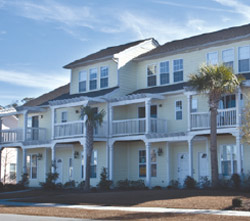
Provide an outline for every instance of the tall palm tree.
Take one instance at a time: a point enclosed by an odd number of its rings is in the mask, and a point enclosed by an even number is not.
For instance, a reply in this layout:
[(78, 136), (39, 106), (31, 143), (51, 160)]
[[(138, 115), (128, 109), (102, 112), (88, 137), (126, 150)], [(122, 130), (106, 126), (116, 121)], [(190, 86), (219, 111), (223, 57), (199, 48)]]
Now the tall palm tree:
[(96, 108), (91, 108), (89, 105), (81, 107), (81, 119), (86, 119), (86, 144), (87, 154), (86, 152), (87, 157), (86, 161), (86, 165), (84, 165), (86, 168), (86, 176), (84, 188), (85, 191), (89, 191), (90, 187), (90, 183), (91, 165), (91, 158), (93, 150), (93, 143), (94, 130), (97, 126), (102, 124), (105, 113), (105, 112), (106, 111), (102, 110), (98, 113), (96, 113)]
[(199, 92), (204, 93), (208, 96), (208, 102), (210, 110), (211, 115), (210, 120), (210, 141), (211, 163), (212, 185), (214, 186), (218, 185), (218, 170), (217, 147), (217, 113), (219, 102), (223, 94), (232, 93), (236, 90), (240, 83), (243, 79), (242, 77), (238, 77), (233, 73), (232, 68), (224, 65), (203, 65), (199, 70), (197, 74), (190, 75), (189, 85)]

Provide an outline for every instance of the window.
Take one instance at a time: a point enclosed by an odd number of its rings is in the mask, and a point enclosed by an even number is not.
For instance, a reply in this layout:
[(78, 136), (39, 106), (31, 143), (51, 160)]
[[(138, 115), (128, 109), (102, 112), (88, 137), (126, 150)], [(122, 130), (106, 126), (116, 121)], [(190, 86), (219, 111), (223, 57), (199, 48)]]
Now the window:
[(90, 75), (89, 88), (90, 90), (94, 90), (97, 89), (97, 68), (94, 68), (90, 69)]
[(182, 120), (182, 101), (176, 101), (176, 120)]
[(218, 63), (218, 52), (210, 52), (212, 53), (208, 53), (207, 56), (207, 64), (210, 65), (217, 65)]
[(236, 146), (234, 145), (222, 145), (220, 151), (221, 157), (220, 155), (221, 165), (221, 172), (223, 176), (230, 176), (234, 173), (237, 173), (237, 169), (236, 152)]
[(222, 51), (222, 60), (224, 65), (228, 67), (231, 67), (233, 70), (234, 58), (234, 51), (233, 49), (230, 49)]
[(72, 158), (69, 158), (69, 179), (72, 180), (73, 176), (73, 162)]
[(104, 88), (108, 87), (108, 67), (101, 67), (100, 70), (100, 78), (101, 76), (100, 83), (100, 88)]
[(91, 169), (90, 178), (96, 178), (97, 176), (97, 150), (93, 150), (91, 158)]
[(67, 122), (67, 112), (65, 111), (64, 110), (61, 114), (61, 122), (63, 123)]
[(79, 92), (85, 92), (87, 88), (86, 86), (87, 78), (87, 71), (80, 71), (79, 74)]
[(219, 109), (223, 109), (234, 108), (236, 107), (236, 99), (235, 94), (231, 95), (227, 95), (222, 97), (219, 103)]
[(167, 61), (165, 62), (161, 62), (160, 65), (160, 83), (161, 85), (168, 84), (169, 82), (169, 62)]
[(9, 168), (10, 174), (9, 173), (10, 180), (15, 180), (16, 178), (16, 164), (12, 163), (10, 165), (10, 170)]
[(157, 66), (153, 64), (154, 65), (148, 65), (147, 68), (147, 85), (148, 87), (155, 86), (156, 86), (156, 81), (157, 83), (156, 78), (157, 70)]
[[(146, 177), (146, 150), (139, 150), (139, 177)], [(151, 159), (151, 177), (156, 177), (157, 175), (157, 153), (156, 149), (151, 149), (150, 155)]]
[(239, 68), (239, 72), (246, 72), (250, 70), (250, 46), (247, 46), (243, 47), (239, 47), (238, 52), (239, 61), (238, 62)]
[(191, 112), (197, 112), (198, 107), (198, 103), (197, 98), (192, 98)]
[(37, 155), (27, 155), (26, 161), (27, 171), (28, 177), (32, 179), (36, 179), (37, 177)]
[(177, 59), (179, 60), (175, 60), (173, 61), (174, 77), (174, 82), (178, 82), (183, 81), (183, 59)]

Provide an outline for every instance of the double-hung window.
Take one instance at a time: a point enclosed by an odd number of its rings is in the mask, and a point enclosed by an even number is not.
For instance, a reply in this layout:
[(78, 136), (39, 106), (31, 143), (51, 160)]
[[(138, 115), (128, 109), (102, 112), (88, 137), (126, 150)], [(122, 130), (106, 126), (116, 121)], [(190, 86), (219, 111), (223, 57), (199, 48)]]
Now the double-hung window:
[(156, 149), (151, 149), (151, 177), (156, 177), (157, 175), (157, 153)]
[(157, 76), (156, 78), (157, 70), (157, 66), (154, 64), (150, 65), (148, 65), (147, 68), (147, 85), (148, 87), (155, 86), (156, 86), (157, 82)]
[(236, 107), (236, 99), (235, 94), (230, 95), (222, 96), (222, 97), (219, 103), (219, 109), (223, 109), (234, 108)]
[(108, 87), (108, 67), (101, 67), (100, 70), (100, 88), (104, 88)]
[(94, 90), (97, 89), (97, 68), (94, 68), (90, 69), (90, 75), (89, 88), (90, 90)]
[(228, 67), (231, 67), (233, 70), (234, 62), (234, 50), (232, 49), (229, 49), (222, 51), (222, 60), (224, 65)]
[[(146, 177), (146, 150), (139, 150), (139, 177)], [(151, 177), (156, 177), (157, 175), (157, 153), (156, 149), (151, 149), (150, 155), (151, 163), (151, 168), (150, 166), (151, 172)]]
[(182, 101), (178, 100), (180, 101), (176, 101), (176, 107), (175, 105), (176, 115), (176, 120), (182, 120)]
[(183, 81), (183, 59), (178, 59), (173, 61), (173, 65), (174, 73), (173, 71), (174, 78), (174, 82), (178, 82)]
[(164, 61), (166, 62), (161, 62), (160, 65), (160, 83), (161, 85), (168, 84), (169, 82), (169, 61)]
[(10, 170), (10, 174), (9, 177), (10, 175), (10, 180), (15, 180), (16, 178), (16, 164), (14, 163), (10, 163), (10, 167), (9, 172)]
[(207, 64), (210, 65), (218, 65), (218, 52), (211, 52), (207, 54)]
[(87, 80), (87, 71), (80, 71), (79, 74), (79, 92), (85, 92), (87, 88), (86, 86)]
[(245, 72), (250, 71), (250, 46), (246, 46), (242, 47), (239, 47), (238, 52), (239, 62), (238, 60), (239, 72)]
[(27, 155), (26, 161), (27, 165), (26, 163), (27, 167), (27, 171), (28, 177), (32, 179), (36, 179), (37, 177), (37, 155)]
[(91, 169), (90, 178), (96, 178), (97, 176), (97, 150), (93, 150), (91, 158)]
[(222, 145), (220, 149), (220, 154), (221, 168), (221, 172), (223, 176), (227, 176), (228, 177), (235, 173), (237, 173), (237, 168), (236, 151), (236, 146), (234, 145)]
[(198, 103), (197, 98), (192, 98), (191, 108), (191, 112), (197, 112), (198, 107)]
[(67, 112), (65, 111), (64, 110), (61, 114), (61, 122), (63, 123), (67, 122)]

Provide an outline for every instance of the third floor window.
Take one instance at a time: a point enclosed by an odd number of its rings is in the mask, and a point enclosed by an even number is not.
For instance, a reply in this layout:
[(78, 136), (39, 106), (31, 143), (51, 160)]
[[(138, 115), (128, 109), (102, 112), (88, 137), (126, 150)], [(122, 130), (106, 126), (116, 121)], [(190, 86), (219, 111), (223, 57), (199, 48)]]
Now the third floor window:
[(250, 48), (249, 46), (245, 46), (243, 47), (239, 47), (238, 54), (239, 59), (238, 63), (239, 67), (239, 72), (245, 72), (250, 71)]
[(148, 65), (147, 68), (147, 85), (148, 87), (155, 86), (156, 86), (156, 84), (157, 80), (156, 82), (157, 67), (155, 64), (151, 64), (153, 65)]
[(174, 73), (173, 71), (174, 78), (174, 82), (178, 82), (183, 81), (183, 59), (176, 59), (178, 60), (174, 60), (173, 63), (173, 67)]
[(100, 88), (104, 88), (108, 87), (108, 67), (101, 67), (100, 70)]
[(169, 82), (169, 61), (165, 61), (167, 62), (161, 62), (160, 65), (160, 83), (161, 85), (168, 84)]
[(218, 63), (218, 52), (211, 52), (207, 54), (207, 64), (210, 65), (217, 65)]
[(222, 52), (222, 59), (223, 63), (225, 66), (233, 68), (234, 62), (234, 50), (232, 49), (228, 49), (223, 51)]
[(89, 88), (90, 90), (94, 90), (97, 89), (97, 68), (92, 68), (91, 70), (90, 68), (90, 73), (89, 84)]
[(87, 75), (87, 72), (85, 71), (80, 71), (79, 74), (79, 92), (85, 92), (86, 90)]

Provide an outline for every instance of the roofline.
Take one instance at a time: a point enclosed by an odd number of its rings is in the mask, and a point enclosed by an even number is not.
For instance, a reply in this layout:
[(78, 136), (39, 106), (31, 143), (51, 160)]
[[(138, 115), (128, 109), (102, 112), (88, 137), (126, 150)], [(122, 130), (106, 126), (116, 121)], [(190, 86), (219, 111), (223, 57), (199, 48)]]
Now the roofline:
[[(222, 40), (211, 42), (205, 44), (201, 44), (196, 46), (186, 47), (181, 49), (170, 51), (172, 52), (164, 52), (151, 55), (143, 57), (139, 57), (132, 60), (138, 61), (141, 61), (148, 60), (160, 57), (176, 54), (189, 50), (195, 51), (193, 50), (203, 48), (209, 47), (213, 45), (222, 44), (220, 43), (234, 42), (234, 41), (246, 39), (250, 37), (250, 34), (248, 34), (246, 35), (237, 37), (224, 40)], [(177, 41), (182, 41), (188, 39), (186, 38), (186, 39), (179, 40)], [(193, 37), (195, 37), (194, 35)], [(169, 43), (171, 43), (170, 41)]]

